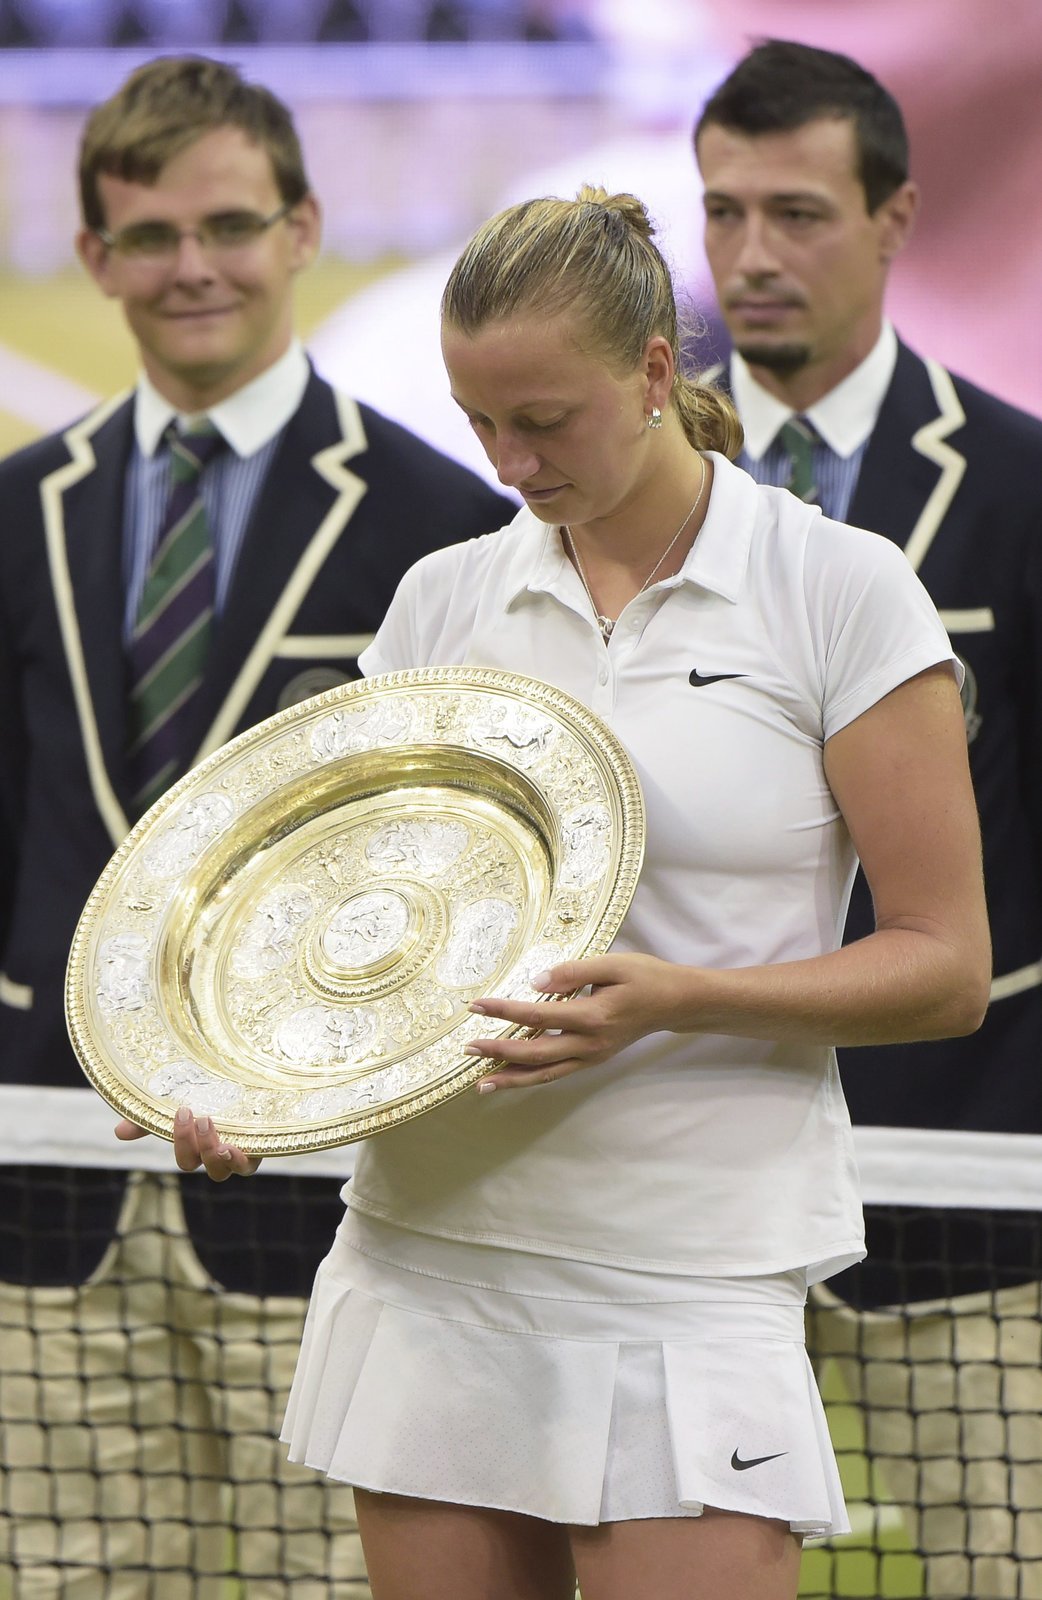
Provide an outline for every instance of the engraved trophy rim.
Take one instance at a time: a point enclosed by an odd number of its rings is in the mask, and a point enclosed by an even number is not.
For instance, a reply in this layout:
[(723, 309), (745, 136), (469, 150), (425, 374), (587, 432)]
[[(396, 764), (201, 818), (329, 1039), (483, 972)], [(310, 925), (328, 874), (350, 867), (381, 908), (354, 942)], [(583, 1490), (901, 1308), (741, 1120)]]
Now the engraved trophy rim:
[(620, 740), (598, 715), (567, 692), (536, 678), (491, 668), (434, 666), (347, 682), (277, 713), (216, 750), (171, 787), (133, 827), (98, 879), (78, 922), (66, 972), (65, 1007), (70, 1039), (87, 1079), (117, 1112), (167, 1140), (180, 1103), (212, 1116), (224, 1137), (259, 1155), (295, 1154), (354, 1142), (432, 1109), (478, 1081), (493, 1064), (463, 1053), (470, 1038), (525, 1036), (527, 1029), (469, 1013), (469, 1001), (485, 993), (545, 1000), (529, 981), (539, 969), (607, 951), (630, 905), (644, 857), (645, 817), (639, 778)]

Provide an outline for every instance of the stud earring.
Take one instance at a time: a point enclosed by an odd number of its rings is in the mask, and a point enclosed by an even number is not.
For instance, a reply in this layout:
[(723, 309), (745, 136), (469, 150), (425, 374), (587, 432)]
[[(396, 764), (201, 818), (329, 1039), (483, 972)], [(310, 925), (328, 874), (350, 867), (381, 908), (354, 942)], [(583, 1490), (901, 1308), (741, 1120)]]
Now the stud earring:
[(659, 407), (653, 407), (650, 413), (646, 417), (647, 426), (651, 429), (660, 429), (662, 426), (662, 415)]

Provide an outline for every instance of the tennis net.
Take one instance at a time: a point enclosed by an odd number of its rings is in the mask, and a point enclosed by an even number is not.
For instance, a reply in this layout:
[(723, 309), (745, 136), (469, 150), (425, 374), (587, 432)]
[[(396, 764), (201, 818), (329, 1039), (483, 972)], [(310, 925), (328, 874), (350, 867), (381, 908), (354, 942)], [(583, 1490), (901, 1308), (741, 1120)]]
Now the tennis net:
[[(351, 1154), (341, 1149), (267, 1164), (250, 1184), (179, 1184), (160, 1140), (122, 1147), (112, 1141), (112, 1113), (88, 1090), (14, 1090), (0, 1094), (12, 1165), (0, 1174), (0, 1248), (8, 1280), (0, 1288), (0, 1600), (47, 1596), (140, 1600), (355, 1600), (368, 1594), (348, 1491), (287, 1463), (277, 1437), (313, 1270), (332, 1237)], [(807, 1332), (846, 1489), (852, 1532), (804, 1553), (801, 1595), (807, 1600), (1042, 1597), (1042, 1138), (859, 1128), (857, 1138), (872, 1252), (869, 1262), (812, 1291)], [(44, 1266), (23, 1256), (30, 1215), (49, 1218)], [(211, 1240), (211, 1253), (201, 1261), (185, 1230), (186, 1202), (195, 1240)], [(238, 1287), (251, 1257), (258, 1263), (252, 1295)]]

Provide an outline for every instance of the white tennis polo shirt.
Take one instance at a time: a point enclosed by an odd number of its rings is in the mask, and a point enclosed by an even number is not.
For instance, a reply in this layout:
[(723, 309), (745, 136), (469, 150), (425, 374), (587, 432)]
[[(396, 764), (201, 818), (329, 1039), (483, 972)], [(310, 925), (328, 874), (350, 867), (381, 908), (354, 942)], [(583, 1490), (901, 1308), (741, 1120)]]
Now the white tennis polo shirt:
[[(521, 672), (557, 685), (598, 712), (624, 743), (641, 778), (647, 810), (647, 854), (636, 894), (613, 949), (643, 951), (680, 963), (726, 968), (814, 956), (839, 946), (856, 857), (823, 772), (823, 742), (904, 680), (953, 654), (932, 603), (899, 549), (884, 538), (829, 521), (782, 490), (764, 488), (716, 454), (708, 515), (682, 570), (630, 602), (605, 649), (580, 580), (565, 556), (559, 532), (523, 509), (507, 529), (427, 556), (407, 573), (362, 666), (366, 674), (461, 663)], [(572, 1258), (692, 1274), (759, 1274), (806, 1266), (813, 1282), (864, 1254), (851, 1130), (831, 1048), (721, 1036), (661, 1032), (637, 1041), (612, 1060), (549, 1085), (483, 1096), (473, 1091), (361, 1145), (349, 1201), (354, 1208), (410, 1229)]]

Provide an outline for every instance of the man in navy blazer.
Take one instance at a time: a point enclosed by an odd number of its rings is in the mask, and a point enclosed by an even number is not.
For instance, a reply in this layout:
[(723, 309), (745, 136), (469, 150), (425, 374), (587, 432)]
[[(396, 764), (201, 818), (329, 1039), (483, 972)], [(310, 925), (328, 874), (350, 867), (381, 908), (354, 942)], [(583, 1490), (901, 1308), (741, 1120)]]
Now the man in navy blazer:
[[(995, 968), (989, 1017), (972, 1038), (840, 1052), (844, 1086), (854, 1121), (878, 1129), (1042, 1135), (1042, 424), (912, 351), (899, 340), (883, 314), (888, 269), (911, 232), (918, 201), (900, 108), (874, 78), (846, 57), (798, 44), (770, 40), (752, 50), (708, 100), (695, 129), (695, 148), (704, 186), (706, 252), (734, 351), (724, 380), (737, 404), (747, 436), (740, 462), (758, 481), (791, 487), (833, 517), (883, 533), (902, 546), (936, 602), (966, 671), (962, 700), (982, 827)], [(1039, 1362), (1042, 1213), (993, 1209), (980, 1199), (973, 1208), (868, 1207), (868, 1262), (837, 1277), (815, 1301), (808, 1335), (819, 1359), (832, 1355), (865, 1415), (866, 1444), (924, 1559), (928, 1595), (1001, 1597), (1042, 1591), (1042, 1373)], [(863, 880), (858, 880), (846, 938), (870, 932), (873, 912)], [(1001, 1139), (991, 1175), (1001, 1177)]]
[(273, 95), (212, 60), (167, 58), (142, 67), (88, 121), (81, 152), (81, 258), (105, 295), (119, 300), (142, 359), (138, 387), (0, 464), (0, 1085), (10, 1141), (32, 1157), (0, 1169), (0, 1418), (9, 1444), (0, 1493), (0, 1568), (35, 1593), (34, 1582), (71, 1597), (115, 1593), (115, 1571), (135, 1595), (223, 1597), (229, 1571), (255, 1600), (295, 1593), (294, 1580), (364, 1583), (347, 1497), (284, 1462), (275, 1438), (311, 1276), (342, 1211), (335, 1181), (277, 1178), (243, 1189), (106, 1169), (98, 1152), (78, 1163), (83, 1077), (64, 1033), (63, 974), (75, 923), (100, 872), (134, 820), (128, 725), (128, 644), (170, 477), (168, 428), (208, 418), (227, 446), (201, 483), (213, 539), (216, 600), (212, 643), (183, 744), (183, 768), (278, 709), (351, 677), (405, 570), (427, 550), (498, 528), (516, 506), (396, 424), (337, 392), (315, 375), (292, 332), (292, 283), (319, 247), (319, 216), (289, 112)]

